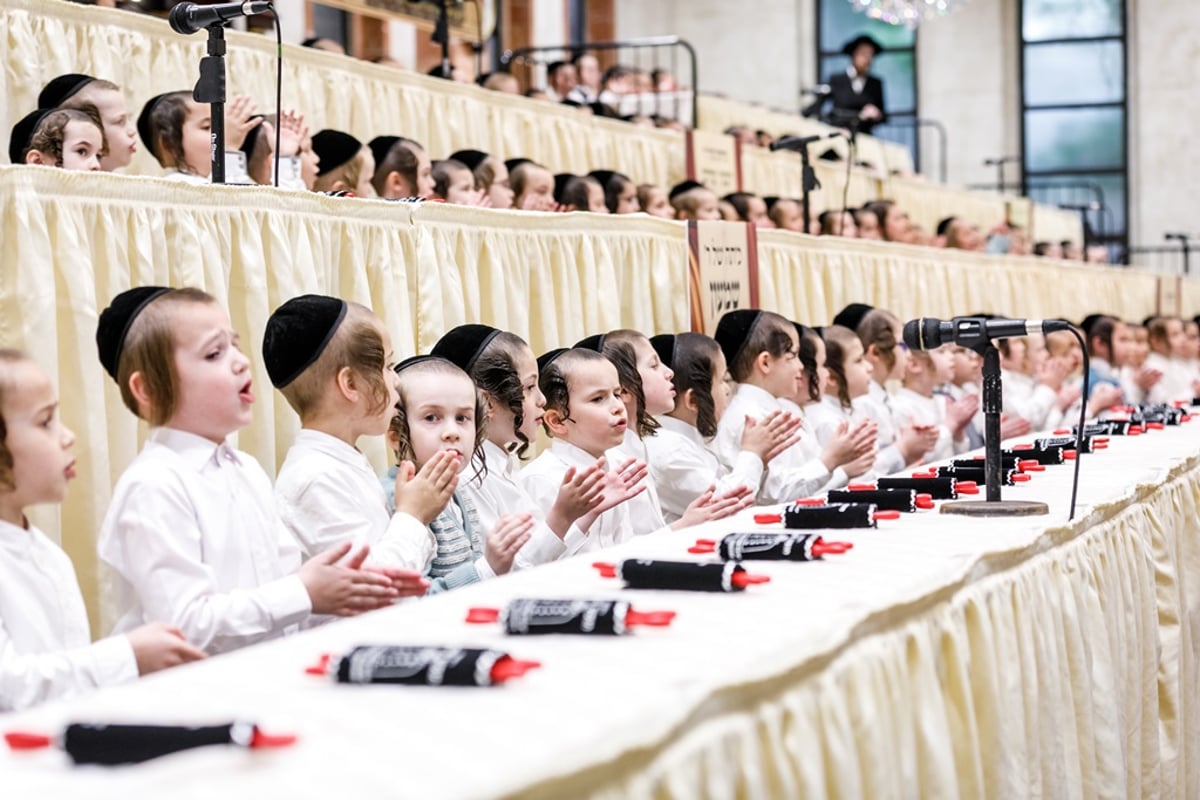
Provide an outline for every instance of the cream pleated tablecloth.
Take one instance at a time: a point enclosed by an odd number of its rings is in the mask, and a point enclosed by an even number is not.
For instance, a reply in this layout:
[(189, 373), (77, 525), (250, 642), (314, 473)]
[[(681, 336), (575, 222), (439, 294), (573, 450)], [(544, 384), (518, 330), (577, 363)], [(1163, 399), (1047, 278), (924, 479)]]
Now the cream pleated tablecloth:
[[(829, 533), (856, 544), (851, 553), (816, 564), (755, 563), (750, 570), (771, 575), (771, 583), (733, 595), (627, 591), (597, 575), (590, 562), (636, 556), (682, 558), (695, 537), (754, 527), (748, 518), (644, 537), (602, 554), (570, 560), (352, 620), (67, 702), (0, 719), (0, 729), (54, 731), (69, 721), (215, 722), (241, 718), (301, 736), (291, 750), (249, 753), (214, 747), (122, 769), (71, 768), (60, 753), (0, 754), (6, 796), (85, 797), (379, 797), (674, 798), (1192, 797), (1200, 783), (1197, 687), (1200, 459), (1199, 423), (1137, 438), (1115, 439), (1107, 452), (1084, 458), (1078, 518), (1066, 521), (1071, 467), (1052, 467), (1004, 496), (1049, 501), (1053, 513), (1041, 518), (973, 520), (927, 512), (867, 530)], [(364, 643), (492, 645), (544, 666), (499, 689), (341, 687), (302, 671), (320, 655)], [(672, 626), (619, 638), (544, 637), (505, 638), (494, 625), (468, 626), (463, 615), (472, 606), (497, 606), (514, 597), (620, 596), (642, 609), (673, 609), (679, 613)]]

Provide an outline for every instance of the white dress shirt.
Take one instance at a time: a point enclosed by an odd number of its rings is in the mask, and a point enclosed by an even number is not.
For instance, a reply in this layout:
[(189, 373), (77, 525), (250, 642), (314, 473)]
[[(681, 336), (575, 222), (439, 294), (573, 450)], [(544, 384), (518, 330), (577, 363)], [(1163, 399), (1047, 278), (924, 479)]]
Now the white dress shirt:
[(155, 619), (179, 627), (189, 642), (209, 653), (223, 652), (280, 635), (310, 617), (311, 597), (295, 572), (301, 564), (300, 550), (279, 519), (269, 478), (252, 456), (190, 433), (162, 427), (153, 431), (143, 449), (119, 479), (99, 537), (99, 556), (117, 575), (116, 600), (120, 618), (115, 630), (123, 632)]
[(465, 483), (461, 489), (473, 502), (477, 510), (482, 529), (486, 532), (493, 530), (501, 517), (507, 514), (526, 513), (532, 514), (536, 523), (529, 542), (519, 551), (514, 561), (513, 569), (524, 569), (575, 554), (581, 550), (587, 542), (587, 535), (573, 523), (561, 540), (545, 523), (546, 515), (557, 497), (557, 488), (548, 505), (540, 505), (521, 484), (519, 458), (489, 440), (484, 442), (482, 450), (486, 470), (482, 476)]
[(956, 443), (949, 428), (944, 424), (946, 415), (945, 395), (932, 395), (927, 397), (907, 387), (901, 387), (892, 398), (892, 405), (896, 420), (902, 424), (912, 424), (937, 427), (938, 438), (933, 448), (922, 455), (925, 462), (948, 459), (954, 456), (956, 452), (966, 452), (968, 439), (964, 436)]
[(1020, 417), (1028, 421), (1034, 431), (1045, 430), (1056, 411), (1057, 392), (1045, 384), (1037, 383), (1031, 375), (1011, 370), (1001, 369), (1003, 413)]
[(661, 426), (655, 435), (645, 440), (650, 475), (655, 486), (664, 519), (669, 523), (680, 519), (686, 508), (710, 486), (715, 484), (717, 495), (745, 485), (757, 495), (764, 470), (763, 462), (755, 454), (742, 450), (738, 452), (731, 470), (726, 470), (695, 426), (671, 416), (663, 416), (657, 418)]
[[(645, 491), (626, 502), (634, 535), (648, 534), (662, 529), (667, 526), (653, 477), (648, 475)], [(649, 453), (645, 441), (627, 427), (622, 444), (605, 452), (609, 466), (615, 468), (632, 458), (649, 464)]]
[[(787, 398), (780, 398), (779, 402), (782, 408), (800, 419), (802, 436), (797, 446), (803, 455), (805, 461), (822, 458), (824, 448), (824, 444), (817, 435), (804, 408)], [(840, 466), (834, 469), (829, 480), (822, 489), (827, 490), (844, 488), (849, 482), (849, 477)], [(820, 404), (810, 404), (808, 408), (814, 408)]]
[(115, 636), (92, 643), (85, 608), (71, 561), (63, 551), (35, 527), (22, 528), (0, 520), (0, 711), (18, 710), (50, 699), (74, 696), (100, 686), (110, 685), (138, 677), (135, 655), (126, 636)]
[[(521, 485), (536, 504), (545, 509), (552, 506), (567, 470), (573, 466), (579, 469), (584, 469), (596, 462), (596, 457), (561, 439), (553, 439), (550, 446), (520, 472)], [(630, 520), (629, 502), (617, 505), (601, 514), (590, 527), (585, 542), (578, 547), (576, 553), (591, 552), (613, 546), (629, 539), (634, 535)], [(610, 463), (609, 468), (616, 466)]]
[(870, 473), (881, 476), (901, 472), (908, 464), (896, 445), (899, 429), (891, 403), (891, 397), (884, 386), (874, 380), (870, 380), (867, 395), (852, 400), (855, 411), (855, 417), (869, 419), (877, 425), (877, 443), (878, 455)]
[(404, 568), (424, 572), (431, 562), (436, 544), (433, 536), (421, 521), (406, 513), (390, 513), (385, 492), (369, 461), (361, 451), (342, 440), (321, 431), (302, 429), (289, 450), (276, 480), (275, 491), (276, 505), (282, 522), (299, 544), (306, 560), (348, 540), (356, 546), (369, 545), (371, 549), (367, 564)]
[[(808, 458), (798, 445), (794, 445), (776, 456), (767, 466), (758, 497), (759, 501), (766, 504), (790, 502), (816, 493), (837, 477), (827, 469), (821, 460)], [(778, 399), (760, 387), (741, 382), (718, 424), (718, 432), (713, 441), (713, 449), (726, 469), (732, 469), (740, 452), (740, 445), (747, 415), (758, 421), (765, 419), (769, 414), (782, 408)]]
[(1146, 394), (1146, 401), (1153, 403), (1169, 403), (1175, 400), (1191, 400), (1195, 394), (1192, 385), (1193, 378), (1189, 364), (1183, 359), (1168, 357), (1152, 351), (1147, 357), (1144, 366), (1162, 372), (1162, 377)]
[(847, 76), (850, 78), (852, 88), (855, 94), (862, 94), (865, 88), (867, 75), (859, 75), (852, 65), (846, 69)]

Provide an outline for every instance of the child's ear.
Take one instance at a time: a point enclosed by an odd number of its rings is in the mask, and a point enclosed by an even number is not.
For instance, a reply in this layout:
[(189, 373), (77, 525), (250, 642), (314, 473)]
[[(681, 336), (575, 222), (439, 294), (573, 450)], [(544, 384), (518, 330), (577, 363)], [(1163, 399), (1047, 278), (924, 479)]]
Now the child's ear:
[(496, 402), (491, 393), (490, 392), (481, 390), (479, 394), (483, 404), (485, 417), (489, 423), (490, 422), (495, 412)]
[(756, 357), (753, 362), (756, 370), (763, 375), (769, 374), (772, 364), (772, 359), (770, 353), (766, 351), (761, 351)]
[(684, 394), (676, 400), (684, 406), (689, 412), (698, 413), (699, 409), (699, 405), (696, 396), (695, 389), (689, 387)]
[(31, 149), (26, 153), (24, 163), (28, 165), (44, 165), (48, 164), (43, 154), (39, 151)]
[(389, 448), (392, 453), (396, 453), (399, 449), (400, 441), (399, 433), (390, 427), (386, 434), (386, 440)]
[(544, 411), (543, 422), (546, 427), (556, 439), (564, 437), (567, 432), (567, 428), (565, 418), (559, 410), (555, 409), (548, 409)]
[(387, 176), (385, 180), (385, 189), (390, 196), (397, 197), (407, 197), (411, 195), (410, 188), (407, 182), (398, 171), (392, 171)]
[(129, 376), (129, 388), (139, 407), (150, 408), (152, 401), (146, 385), (145, 375), (140, 371), (136, 371)]
[(335, 383), (339, 391), (344, 398), (351, 402), (356, 402), (361, 396), (356, 384), (356, 377), (353, 371), (350, 367), (342, 367), (335, 376)]

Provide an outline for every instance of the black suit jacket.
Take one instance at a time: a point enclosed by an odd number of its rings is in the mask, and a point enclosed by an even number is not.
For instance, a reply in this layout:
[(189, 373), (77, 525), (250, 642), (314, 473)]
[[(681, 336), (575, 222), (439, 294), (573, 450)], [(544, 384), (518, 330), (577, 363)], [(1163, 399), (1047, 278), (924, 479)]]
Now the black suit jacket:
[(882, 119), (873, 121), (860, 120), (858, 130), (869, 134), (874, 126), (887, 120), (882, 83), (878, 78), (868, 74), (862, 94), (854, 92), (849, 75), (842, 72), (830, 77), (828, 83), (831, 90), (830, 97), (833, 103), (832, 123), (846, 127), (849, 118), (854, 118), (867, 105), (875, 105), (883, 114)]

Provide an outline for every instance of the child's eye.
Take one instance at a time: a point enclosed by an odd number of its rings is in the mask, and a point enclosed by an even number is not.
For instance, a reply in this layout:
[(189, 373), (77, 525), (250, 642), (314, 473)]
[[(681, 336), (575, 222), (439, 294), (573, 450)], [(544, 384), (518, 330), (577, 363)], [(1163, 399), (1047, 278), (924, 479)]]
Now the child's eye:
[(460, 423), (468, 423), (472, 421), (472, 417), (469, 415), (457, 415), (456, 420)]
[(427, 422), (436, 422), (438, 419), (438, 415), (430, 413), (425, 415), (423, 419)]
[(208, 352), (205, 356), (206, 360), (210, 361), (214, 360), (220, 356), (223, 348), (218, 348)]

